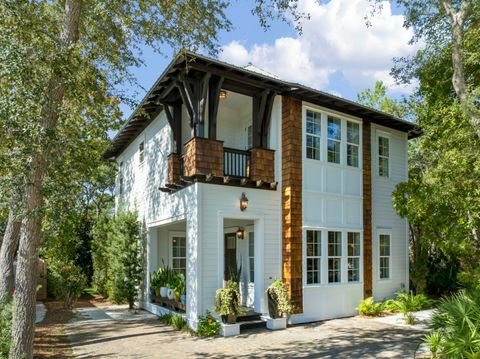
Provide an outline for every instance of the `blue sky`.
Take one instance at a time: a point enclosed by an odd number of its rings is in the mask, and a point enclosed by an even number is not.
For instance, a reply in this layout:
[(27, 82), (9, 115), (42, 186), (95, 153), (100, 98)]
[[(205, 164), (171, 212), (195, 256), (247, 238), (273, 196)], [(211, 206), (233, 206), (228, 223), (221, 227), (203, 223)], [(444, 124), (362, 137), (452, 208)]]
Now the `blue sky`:
[[(414, 52), (415, 48), (407, 44), (411, 36), (411, 32), (403, 28), (402, 9), (392, 7), (385, 1), (382, 13), (373, 18), (373, 26), (366, 27), (364, 17), (368, 12), (368, 0), (333, 0), (329, 1), (299, 0), (299, 8), (310, 14), (311, 20), (303, 22), (303, 35), (299, 37), (292, 25), (281, 21), (271, 21), (271, 28), (266, 32), (260, 27), (258, 19), (249, 12), (253, 8), (254, 0), (234, 0), (227, 11), (228, 18), (232, 21), (234, 28), (231, 32), (220, 32), (219, 43), (223, 50), (219, 54), (220, 59), (243, 67), (249, 62), (286, 80), (296, 81), (355, 101), (357, 92), (374, 85), (376, 80), (382, 80), (390, 87), (390, 96), (397, 97), (410, 93), (414, 87), (402, 87), (395, 85), (389, 74), (393, 57), (406, 56)], [(149, 89), (171, 60), (173, 53), (172, 49), (164, 48), (167, 57), (155, 53), (147, 47), (143, 47), (144, 67), (131, 69), (139, 83), (145, 90)], [(126, 119), (132, 110), (126, 105), (121, 105)], [(137, 101), (141, 100), (145, 92), (138, 88)]]

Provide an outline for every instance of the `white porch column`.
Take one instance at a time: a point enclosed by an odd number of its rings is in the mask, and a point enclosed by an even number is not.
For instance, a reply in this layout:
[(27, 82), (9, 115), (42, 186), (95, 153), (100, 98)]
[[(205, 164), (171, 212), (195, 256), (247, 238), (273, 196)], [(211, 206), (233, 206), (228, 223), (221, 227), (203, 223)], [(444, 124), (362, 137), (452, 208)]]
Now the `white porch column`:
[(202, 272), (201, 263), (202, 254), (201, 241), (201, 212), (199, 208), (198, 198), (201, 198), (201, 187), (196, 183), (197, 190), (196, 192), (197, 196), (189, 204), (189, 211), (186, 220), (186, 298), (186, 313), (189, 326), (196, 331), (198, 323), (198, 316), (202, 315), (202, 307), (201, 298), (202, 294), (201, 281)]
[(147, 260), (145, 278), (144, 282), (145, 284), (143, 293), (143, 297), (140, 302), (144, 303), (143, 306), (145, 309), (147, 303), (150, 299), (149, 293), (150, 289), (150, 274), (154, 272), (158, 267), (158, 244), (157, 227), (151, 227), (147, 229), (147, 235), (146, 256)]

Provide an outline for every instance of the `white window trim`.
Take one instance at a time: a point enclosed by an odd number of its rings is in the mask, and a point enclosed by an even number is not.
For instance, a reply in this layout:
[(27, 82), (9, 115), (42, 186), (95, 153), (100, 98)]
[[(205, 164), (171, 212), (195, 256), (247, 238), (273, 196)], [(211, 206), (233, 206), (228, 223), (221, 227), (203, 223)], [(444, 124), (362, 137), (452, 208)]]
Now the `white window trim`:
[[(363, 256), (363, 237), (361, 232), (356, 230), (351, 229), (353, 230), (347, 230), (346, 233), (346, 281), (349, 283), (358, 283), (362, 282), (362, 268), (363, 260), (362, 262)], [(359, 237), (359, 255), (357, 256), (349, 256), (348, 253), (348, 233), (358, 233)], [(348, 259), (350, 259), (351, 258), (358, 258), (359, 260), (358, 276), (358, 280), (354, 281), (349, 281), (348, 276)]]
[[(186, 232), (180, 231), (170, 231), (169, 234), (169, 267), (173, 269), (173, 257), (174, 259), (173, 252), (173, 238), (176, 237), (181, 237), (185, 238), (185, 261), (187, 258), (187, 243)], [(184, 258), (182, 257), (174, 257), (177, 258)]]
[[(139, 142), (138, 146), (138, 150), (139, 166), (141, 166), (145, 163), (146, 153), (146, 148), (144, 139), (141, 139), (143, 140)], [(143, 150), (140, 149), (141, 146), (143, 146)], [(142, 156), (143, 154), (143, 158), (142, 160)]]
[[(319, 162), (322, 161), (323, 135), (324, 131), (323, 127), (324, 117), (324, 113), (318, 110), (316, 110), (309, 108), (305, 108), (304, 115), (304, 135), (303, 140), (305, 143), (305, 159), (306, 159)], [(312, 134), (307, 132), (307, 111), (311, 111), (319, 114), (320, 116), (320, 135)], [(306, 140), (307, 136), (316, 137), (319, 141), (319, 158), (317, 159), (311, 158), (307, 158), (307, 142)]]
[[(386, 230), (378, 230), (377, 233), (376, 239), (377, 241), (376, 245), (377, 251), (377, 276), (378, 280), (382, 282), (387, 281), (391, 281), (393, 276), (392, 275), (392, 231)], [(385, 256), (380, 256), (380, 236), (383, 235), (388, 235), (389, 237), (389, 245), (390, 253), (388, 257), (389, 259), (389, 277), (387, 278), (381, 278), (380, 261), (381, 263), (380, 258), (383, 257), (387, 257)]]
[[(361, 148), (360, 149), (361, 139), (360, 137), (361, 133), (361, 124), (355, 121), (347, 120), (345, 122), (346, 131), (345, 129), (345, 144), (346, 142), (345, 149), (346, 153), (345, 154), (345, 165), (350, 168), (359, 168), (362, 159), (360, 158)], [(350, 142), (348, 142), (348, 123), (354, 123), (359, 125), (359, 142), (358, 144)], [(357, 147), (358, 151), (357, 166), (352, 166), (348, 165), (348, 145)]]
[[(302, 264), (303, 284), (304, 288), (317, 288), (329, 286), (354, 286), (363, 285), (363, 241), (363, 228), (328, 227), (309, 225), (303, 227), (303, 259)], [(306, 245), (306, 231), (308, 230), (321, 231), (322, 240), (321, 245), (322, 254), (320, 263), (321, 267), (321, 282), (314, 284), (307, 284)], [(328, 231), (338, 232), (342, 232), (341, 282), (329, 283), (328, 280)], [(360, 260), (359, 281), (352, 282), (348, 282), (348, 254), (347, 241), (342, 238), (348, 238), (348, 232), (355, 232), (360, 234)]]
[[(307, 228), (304, 231), (304, 254), (303, 258), (304, 258), (303, 264), (304, 268), (304, 284), (309, 287), (322, 285), (323, 282), (324, 270), (324, 232), (322, 229)], [(313, 231), (320, 232), (320, 256), (307, 256), (307, 231)], [(307, 274), (308, 272), (307, 267), (307, 258), (318, 258), (320, 263), (320, 283), (307, 283)]]
[[(376, 177), (382, 179), (386, 180), (390, 179), (392, 174), (391, 161), (391, 144), (392, 140), (391, 135), (390, 133), (378, 130), (376, 132)], [(380, 164), (379, 157), (380, 159), (379, 146), (379, 139), (380, 137), (387, 138), (388, 140), (388, 147), (389, 155), (387, 159), (388, 161), (388, 176), (381, 176), (380, 173)], [(385, 158), (387, 157), (383, 156), (381, 157)]]
[(125, 164), (123, 160), (122, 160), (118, 162), (118, 196), (123, 196), (123, 195), (125, 191), (125, 185), (124, 170)]
[[(362, 171), (363, 167), (363, 123), (362, 119), (357, 117), (352, 116), (323, 107), (304, 103), (302, 106), (302, 155), (303, 161), (317, 165), (321, 164), (330, 166), (348, 168), (346, 169)], [(309, 110), (321, 113), (321, 121), (320, 156), (320, 160), (318, 160), (307, 158), (306, 149), (306, 111)], [(327, 132), (328, 120), (328, 115), (341, 119), (340, 162), (339, 164), (331, 162), (328, 162), (328, 136)], [(359, 124), (359, 163), (358, 167), (350, 166), (347, 165), (347, 144), (346, 131), (347, 121), (354, 122)]]
[[(326, 238), (327, 246), (327, 251), (326, 255), (327, 261), (327, 268), (326, 266), (327, 274), (327, 283), (329, 284), (333, 284), (344, 283), (345, 281), (345, 256), (346, 258), (345, 250), (344, 231), (332, 230), (327, 230), (327, 240)], [(338, 233), (340, 233), (340, 248), (341, 254), (340, 256), (336, 255), (337, 256), (330, 256), (328, 252), (328, 247), (329, 241), (328, 234), (329, 232)], [(339, 259), (340, 261), (340, 271), (339, 269), (340, 280), (336, 282), (329, 282), (329, 275), (330, 271), (329, 266), (329, 259), (332, 259)]]

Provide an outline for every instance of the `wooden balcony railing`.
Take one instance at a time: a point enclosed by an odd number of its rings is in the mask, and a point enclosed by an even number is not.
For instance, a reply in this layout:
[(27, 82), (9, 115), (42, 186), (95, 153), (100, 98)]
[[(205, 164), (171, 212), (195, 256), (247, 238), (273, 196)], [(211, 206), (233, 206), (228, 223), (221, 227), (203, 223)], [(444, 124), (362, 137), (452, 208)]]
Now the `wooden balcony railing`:
[(250, 177), (250, 161), (251, 159), (250, 152), (236, 149), (228, 148), (224, 148), (224, 162), (223, 160), (224, 174), (226, 176), (246, 178)]

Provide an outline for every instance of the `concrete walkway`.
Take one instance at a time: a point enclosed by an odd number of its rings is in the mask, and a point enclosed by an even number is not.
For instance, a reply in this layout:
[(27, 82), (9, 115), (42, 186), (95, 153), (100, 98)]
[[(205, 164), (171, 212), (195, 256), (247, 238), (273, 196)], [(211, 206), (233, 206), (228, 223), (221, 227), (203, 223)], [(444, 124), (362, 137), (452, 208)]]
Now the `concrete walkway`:
[(65, 327), (76, 358), (199, 358), (203, 357), (216, 358), (275, 358), (279, 357), (298, 358), (412, 358), (424, 333), (422, 330), (382, 323), (371, 319), (355, 318), (341, 319), (291, 327), (284, 331), (251, 330), (237, 337), (223, 338), (219, 337), (206, 339), (193, 337), (188, 334), (177, 332), (173, 328), (163, 325), (151, 314), (141, 311), (137, 314), (132, 314), (123, 306), (99, 308), (80, 308), (75, 319)]

